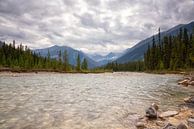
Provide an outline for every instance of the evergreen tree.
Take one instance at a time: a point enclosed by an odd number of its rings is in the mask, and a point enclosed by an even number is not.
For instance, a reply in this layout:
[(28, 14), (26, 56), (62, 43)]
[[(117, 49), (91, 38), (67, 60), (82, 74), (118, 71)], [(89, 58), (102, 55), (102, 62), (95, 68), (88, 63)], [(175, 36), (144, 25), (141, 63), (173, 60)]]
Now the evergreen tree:
[[(192, 68), (194, 67), (193, 62), (194, 49), (193, 40), (193, 34), (189, 35), (186, 28), (183, 32), (182, 29), (182, 27), (179, 31), (179, 34), (176, 36), (165, 36), (162, 40), (160, 44), (159, 42), (156, 46), (155, 41), (153, 36), (153, 44), (151, 48), (148, 47), (147, 51), (144, 55), (144, 62), (146, 70), (160, 70), (164, 69), (168, 70), (168, 69), (172, 70), (183, 69)], [(158, 39), (160, 36), (159, 35), (158, 33)], [(160, 34), (160, 29), (159, 32)]]
[(64, 69), (65, 71), (69, 71), (69, 67), (68, 54), (66, 49), (64, 52), (64, 57), (63, 55), (64, 61)]
[[(50, 59), (50, 53), (48, 50), (48, 54), (47, 57), (41, 57), (40, 54), (36, 54), (31, 51), (26, 45), (24, 50), (24, 48), (22, 44), (21, 44), (17, 47), (14, 46), (15, 42), (14, 40), (13, 43), (14, 44), (5, 44), (5, 43), (0, 41), (0, 67), (6, 67), (13, 68), (30, 70), (33, 69), (47, 69), (51, 70), (51, 69), (59, 71), (63, 70), (62, 69), (63, 64), (62, 66), (61, 58), (58, 58), (61, 60), (59, 61), (55, 59)], [(60, 54), (62, 52), (59, 52), (59, 57), (61, 57)]]
[(80, 55), (78, 54), (77, 58), (77, 62), (76, 69), (77, 71), (81, 71), (81, 66)]
[(88, 69), (88, 65), (87, 60), (85, 57), (82, 63), (81, 67), (83, 70), (87, 70)]
[(63, 62), (61, 60), (62, 55), (61, 50), (59, 50), (58, 59), (59, 57), (59, 62)]

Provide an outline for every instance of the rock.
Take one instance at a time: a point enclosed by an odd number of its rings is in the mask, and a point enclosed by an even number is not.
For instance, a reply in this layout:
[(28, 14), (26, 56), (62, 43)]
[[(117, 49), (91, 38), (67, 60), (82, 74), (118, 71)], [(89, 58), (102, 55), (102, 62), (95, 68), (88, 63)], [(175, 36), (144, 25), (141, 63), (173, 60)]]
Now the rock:
[(173, 125), (169, 123), (164, 127), (161, 129), (175, 129), (177, 128)]
[(146, 111), (146, 116), (147, 118), (156, 119), (158, 116), (157, 109), (158, 111), (159, 107), (157, 104), (153, 103), (152, 104)]
[(187, 103), (190, 101), (191, 97), (186, 97), (188, 98), (184, 98), (184, 102)]
[(188, 97), (184, 99), (184, 102), (187, 103), (193, 103), (194, 105), (194, 97)]
[(127, 115), (123, 120), (122, 118), (122, 122), (125, 124), (131, 125), (129, 126), (133, 129), (136, 129), (137, 127), (136, 128), (136, 123), (140, 121), (141, 115), (134, 113), (130, 113), (128, 114)]
[(157, 112), (157, 110), (153, 107), (152, 106), (150, 107), (146, 110), (146, 117), (153, 119), (156, 119), (158, 117)]
[(162, 121), (156, 121), (156, 125), (162, 127), (166, 124)]
[(176, 111), (167, 111), (162, 113), (158, 116), (161, 118), (167, 117), (171, 117), (177, 115), (179, 113)]
[(194, 117), (193, 119), (192, 117), (188, 119), (188, 123), (189, 127), (190, 127), (194, 128)]
[(190, 85), (194, 86), (194, 81), (190, 81), (189, 84)]
[(186, 79), (177, 83), (180, 85), (181, 83), (181, 85), (188, 86), (189, 84), (189, 80)]
[(177, 127), (176, 129), (188, 129), (187, 125), (186, 125), (182, 123), (180, 123)]
[(139, 129), (140, 128), (144, 128), (142, 129), (146, 128), (145, 123), (141, 122), (137, 122), (136, 125), (137, 128)]
[(192, 76), (191, 78), (190, 76), (190, 81), (194, 81), (194, 76)]
[(158, 110), (159, 108), (159, 107), (156, 103), (152, 103), (152, 105), (150, 105), (156, 109), (154, 110)]

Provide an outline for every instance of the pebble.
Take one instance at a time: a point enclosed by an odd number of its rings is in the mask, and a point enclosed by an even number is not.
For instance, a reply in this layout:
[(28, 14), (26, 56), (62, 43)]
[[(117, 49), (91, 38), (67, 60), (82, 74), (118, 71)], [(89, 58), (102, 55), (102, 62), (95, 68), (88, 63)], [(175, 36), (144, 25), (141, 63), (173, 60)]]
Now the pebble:
[(137, 122), (136, 125), (137, 128), (146, 128), (144, 123), (142, 122)]

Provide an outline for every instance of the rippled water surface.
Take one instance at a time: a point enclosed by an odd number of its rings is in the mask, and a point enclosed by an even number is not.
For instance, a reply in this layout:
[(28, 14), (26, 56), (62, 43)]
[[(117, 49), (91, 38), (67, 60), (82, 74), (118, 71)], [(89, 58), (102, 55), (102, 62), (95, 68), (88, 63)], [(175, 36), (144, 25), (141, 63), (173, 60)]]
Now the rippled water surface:
[(130, 128), (130, 124), (126, 122), (127, 116), (128, 114), (135, 113), (143, 114), (146, 107), (153, 102), (158, 103), (162, 109), (167, 109), (176, 108), (178, 104), (180, 104), (183, 98), (194, 93), (194, 88), (184, 88), (177, 85), (177, 80), (183, 77), (179, 75), (156, 75), (141, 73), (116, 73), (94, 74), (66, 74), (44, 73), (35, 74), (31, 73), (29, 74), (16, 74), (16, 76), (0, 74), (0, 128), (3, 129), (112, 129), (121, 128), (125, 129)]

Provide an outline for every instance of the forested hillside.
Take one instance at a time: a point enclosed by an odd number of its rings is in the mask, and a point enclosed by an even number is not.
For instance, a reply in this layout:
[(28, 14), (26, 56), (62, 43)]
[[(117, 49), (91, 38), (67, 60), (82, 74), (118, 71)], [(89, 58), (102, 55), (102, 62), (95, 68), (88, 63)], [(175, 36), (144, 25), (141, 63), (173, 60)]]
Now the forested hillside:
[[(61, 52), (58, 55), (58, 60), (50, 58), (50, 54), (49, 50), (48, 53), (47, 57), (41, 57), (40, 55), (33, 52), (26, 46), (24, 47), (21, 43), (20, 45), (16, 47), (15, 45), (15, 41), (14, 40), (12, 44), (10, 43), (9, 45), (4, 42), (0, 41), (1, 46), (0, 47), (0, 68), (8, 68), (20, 70), (22, 69), (29, 70), (47, 70), (66, 71), (76, 71), (87, 70), (88, 66), (87, 61), (85, 58), (83, 62), (80, 61), (79, 56), (78, 54), (77, 59), (77, 66), (71, 66), (69, 63), (68, 54), (65, 50), (63, 56)], [(63, 59), (63, 63), (62, 61)]]
[[(144, 60), (135, 61), (121, 64), (116, 61), (108, 64), (103, 68), (110, 69), (114, 71), (155, 71), (168, 70), (172, 71), (177, 70), (182, 70), (193, 69), (194, 67), (194, 33), (188, 33), (187, 29), (185, 28), (181, 28), (176, 36), (166, 36), (162, 38), (161, 39), (160, 28), (158, 34), (158, 35), (152, 37), (152, 46), (148, 45), (148, 49), (145, 53), (144, 56)], [(157, 37), (158, 41), (155, 41)]]
[(159, 43), (157, 44), (156, 45), (155, 38), (153, 35), (152, 46), (148, 46), (148, 50), (147, 51), (144, 55), (144, 59), (145, 67), (146, 70), (172, 70), (185, 69), (194, 68), (194, 37), (193, 33), (189, 34), (186, 28), (181, 29), (179, 30), (179, 34), (176, 36), (165, 36), (161, 41), (160, 38), (160, 31), (158, 34)]

